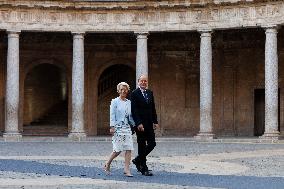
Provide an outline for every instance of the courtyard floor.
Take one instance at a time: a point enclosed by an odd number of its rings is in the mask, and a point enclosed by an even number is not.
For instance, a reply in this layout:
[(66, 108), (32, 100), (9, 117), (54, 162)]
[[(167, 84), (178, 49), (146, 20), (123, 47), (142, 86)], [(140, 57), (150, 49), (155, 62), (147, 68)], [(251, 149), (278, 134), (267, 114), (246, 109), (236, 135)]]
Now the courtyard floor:
[[(284, 189), (284, 141), (273, 143), (259, 143), (254, 140), (228, 140), (213, 142), (198, 142), (193, 140), (169, 139), (158, 139), (157, 146), (148, 158), (149, 168), (153, 170), (154, 176), (149, 178), (137, 173), (133, 164), (131, 166), (134, 177), (128, 178), (123, 175), (123, 154), (118, 157), (113, 163), (111, 169), (111, 175), (106, 175), (102, 168), (112, 149), (110, 138), (100, 138), (102, 139), (83, 142), (74, 142), (62, 140), (49, 141), (49, 139), (41, 140), (24, 140), (20, 142), (5, 142), (0, 140), (0, 188), (61, 188), (65, 189), (74, 188), (84, 189), (95, 188), (154, 188), (172, 189), (189, 188), (215, 188), (250, 189), (254, 188), (261, 189)], [(135, 149), (133, 156), (137, 153), (137, 146), (135, 141)]]

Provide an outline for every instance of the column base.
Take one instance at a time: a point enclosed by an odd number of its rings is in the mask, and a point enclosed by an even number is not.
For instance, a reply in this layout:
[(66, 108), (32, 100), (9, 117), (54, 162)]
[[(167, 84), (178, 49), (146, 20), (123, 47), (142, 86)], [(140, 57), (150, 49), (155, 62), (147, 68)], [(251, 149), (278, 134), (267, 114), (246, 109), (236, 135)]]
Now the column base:
[(86, 134), (83, 132), (70, 132), (68, 136), (68, 138), (74, 141), (86, 141)]
[(280, 132), (279, 131), (276, 131), (272, 132), (266, 132), (261, 136), (258, 138), (262, 139), (266, 139), (277, 140), (280, 138)]
[(207, 140), (212, 140), (216, 137), (215, 136), (213, 133), (209, 132), (202, 132), (198, 133), (195, 137), (194, 135), (194, 138), (200, 140), (204, 140), (209, 141)]
[(18, 132), (4, 132), (3, 135), (4, 141), (11, 141), (16, 142), (21, 141), (22, 137), (22, 135)]

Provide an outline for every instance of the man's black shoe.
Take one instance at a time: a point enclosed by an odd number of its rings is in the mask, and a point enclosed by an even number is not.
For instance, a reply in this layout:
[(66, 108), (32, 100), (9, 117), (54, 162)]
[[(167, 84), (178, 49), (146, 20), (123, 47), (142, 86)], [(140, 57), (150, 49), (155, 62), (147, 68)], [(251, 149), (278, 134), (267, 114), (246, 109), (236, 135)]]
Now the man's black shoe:
[(147, 176), (153, 176), (153, 173), (148, 170), (146, 171), (142, 171), (142, 175)]
[(133, 164), (135, 165), (138, 172), (141, 172), (142, 168), (142, 167), (139, 161), (135, 158), (135, 159), (132, 160)]

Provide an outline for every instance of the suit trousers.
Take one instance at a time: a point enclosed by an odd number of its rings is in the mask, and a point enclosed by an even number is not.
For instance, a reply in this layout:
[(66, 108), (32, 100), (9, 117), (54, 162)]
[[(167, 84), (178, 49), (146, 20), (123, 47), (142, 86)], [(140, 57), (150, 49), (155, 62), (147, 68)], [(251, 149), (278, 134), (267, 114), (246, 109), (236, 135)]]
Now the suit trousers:
[(153, 150), (156, 145), (155, 136), (154, 130), (152, 129), (150, 130), (145, 130), (144, 132), (136, 131), (137, 136), (138, 150), (138, 158), (141, 163), (142, 166), (144, 170), (143, 171), (149, 170), (148, 169), (146, 163), (146, 156)]

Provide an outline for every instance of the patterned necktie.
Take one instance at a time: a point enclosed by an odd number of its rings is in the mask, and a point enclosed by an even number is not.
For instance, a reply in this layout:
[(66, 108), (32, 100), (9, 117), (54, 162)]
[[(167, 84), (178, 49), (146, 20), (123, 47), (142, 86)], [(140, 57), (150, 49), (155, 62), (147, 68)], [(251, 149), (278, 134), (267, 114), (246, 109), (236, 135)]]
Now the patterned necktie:
[(148, 103), (148, 97), (146, 91), (147, 90), (143, 90), (143, 95), (147, 103)]

